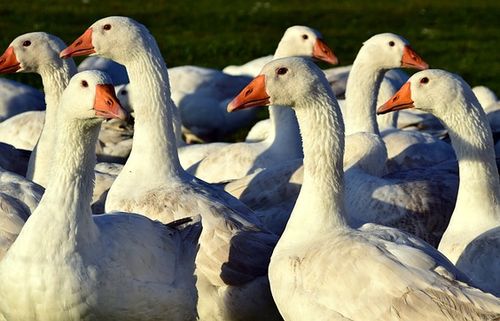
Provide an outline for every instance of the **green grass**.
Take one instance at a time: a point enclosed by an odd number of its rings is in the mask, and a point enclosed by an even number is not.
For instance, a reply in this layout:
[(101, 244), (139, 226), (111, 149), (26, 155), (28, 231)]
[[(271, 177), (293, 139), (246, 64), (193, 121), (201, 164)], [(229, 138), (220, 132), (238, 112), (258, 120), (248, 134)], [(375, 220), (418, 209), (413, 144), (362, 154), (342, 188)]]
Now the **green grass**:
[[(0, 50), (4, 50), (13, 38), (25, 32), (44, 31), (57, 35), (69, 44), (97, 19), (110, 15), (123, 15), (130, 16), (145, 24), (155, 36), (169, 67), (188, 64), (218, 68), (231, 64), (240, 64), (256, 57), (272, 53), (285, 29), (293, 24), (304, 24), (320, 30), (327, 42), (334, 50), (342, 65), (351, 64), (362, 42), (375, 33), (392, 32), (400, 34), (407, 38), (415, 49), (432, 67), (444, 69), (460, 74), (473, 86), (483, 84), (500, 94), (500, 64), (498, 51), (500, 44), (500, 1), (447, 1), (424, 0), (390, 1), (368, 0), (356, 1), (350, 0), (298, 1), (232, 1), (210, 0), (186, 1), (154, 1), (94, 0), (72, 1), (65, 0), (47, 1), (4, 1), (0, 8)], [(8, 76), (40, 87), (40, 81), (32, 75)]]

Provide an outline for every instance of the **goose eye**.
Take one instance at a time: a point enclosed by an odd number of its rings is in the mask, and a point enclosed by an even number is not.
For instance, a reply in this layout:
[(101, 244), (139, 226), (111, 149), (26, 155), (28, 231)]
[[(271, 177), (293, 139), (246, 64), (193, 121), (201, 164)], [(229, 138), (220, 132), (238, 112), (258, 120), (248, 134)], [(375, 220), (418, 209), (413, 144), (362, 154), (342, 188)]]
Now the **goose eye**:
[(127, 90), (122, 90), (121, 93), (123, 95), (127, 95), (128, 94)]
[(395, 44), (395, 42), (394, 41), (390, 41), (389, 44), (392, 48)]
[(308, 39), (308, 35), (304, 34), (303, 36), (302, 34), (302, 38), (305, 40)]
[(427, 84), (429, 82), (429, 78), (425, 77), (423, 77), (420, 81), (421, 84)]
[(86, 80), (82, 80), (81, 83), (82, 87), (88, 87), (88, 82)]
[(31, 41), (27, 40), (25, 41), (24, 41), (22, 45), (25, 47), (27, 47), (31, 45)]
[(276, 72), (279, 75), (283, 75), (287, 73), (288, 69), (284, 67), (280, 67), (282, 68), (278, 68)]
[(104, 30), (110, 30), (111, 29), (111, 25), (109, 24), (105, 24), (103, 27)]

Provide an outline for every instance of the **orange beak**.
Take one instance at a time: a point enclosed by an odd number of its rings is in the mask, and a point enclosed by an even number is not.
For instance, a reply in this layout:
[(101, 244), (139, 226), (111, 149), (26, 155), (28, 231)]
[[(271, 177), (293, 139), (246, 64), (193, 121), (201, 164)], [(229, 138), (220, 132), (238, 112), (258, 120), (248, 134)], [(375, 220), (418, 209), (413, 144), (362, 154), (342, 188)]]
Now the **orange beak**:
[(327, 62), (334, 65), (338, 63), (338, 59), (324, 41), (320, 39), (317, 39), (315, 44), (313, 48), (313, 57), (320, 60)]
[(121, 106), (118, 99), (115, 94), (114, 87), (109, 84), (98, 84), (96, 87), (96, 94), (94, 103), (94, 107), (97, 116), (102, 117), (107, 119), (112, 118), (118, 118), (122, 120), (126, 120), (127, 116), (125, 112)]
[(399, 91), (394, 94), (392, 98), (391, 98), (384, 104), (377, 109), (377, 114), (384, 114), (389, 112), (394, 111), (411, 108), (414, 108), (414, 102), (411, 97), (411, 83), (407, 82), (401, 87)]
[(21, 69), (20, 64), (17, 59), (13, 47), (8, 47), (6, 51), (0, 57), (0, 73), (13, 73)]
[(265, 106), (270, 105), (269, 96), (266, 92), (265, 85), (265, 75), (259, 75), (251, 81), (228, 105), (226, 110), (229, 112), (236, 110), (260, 106)]
[(428, 69), (429, 65), (408, 45), (407, 44), (404, 48), (402, 57), (401, 62), (401, 66), (407, 68), (415, 68), (421, 70)]
[(95, 52), (92, 42), (92, 30), (93, 29), (89, 28), (78, 38), (69, 46), (60, 53), (60, 57), (64, 59), (67, 58), (77, 56), (83, 56), (91, 54)]

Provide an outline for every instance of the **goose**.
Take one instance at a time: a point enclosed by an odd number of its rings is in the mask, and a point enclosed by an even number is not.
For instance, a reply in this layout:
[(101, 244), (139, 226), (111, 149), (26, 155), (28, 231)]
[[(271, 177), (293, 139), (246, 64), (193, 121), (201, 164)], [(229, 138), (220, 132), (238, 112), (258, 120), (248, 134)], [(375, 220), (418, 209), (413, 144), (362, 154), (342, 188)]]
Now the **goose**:
[[(356, 132), (346, 137), (346, 149), (344, 153), (344, 167), (346, 174), (346, 213), (349, 225), (357, 227), (370, 222), (395, 227), (418, 236), (434, 246), (438, 245), (441, 237), (445, 230), (454, 207), (458, 184), (458, 178), (454, 164), (442, 164), (438, 167), (389, 172), (384, 161), (388, 159), (386, 147), (379, 134), (375, 118), (376, 88), (382, 76), (379, 70), (401, 66), (401, 61), (409, 65), (425, 67), (426, 65), (414, 51), (409, 49), (407, 41), (398, 35), (385, 33), (374, 36), (364, 43), (359, 55), (365, 58), (357, 58), (352, 69), (351, 77), (355, 77), (364, 70), (363, 76), (377, 81), (349, 79), (347, 95), (347, 106), (357, 106), (365, 111), (373, 110), (370, 122), (363, 122), (356, 117), (356, 122), (365, 127), (364, 132)], [(302, 160), (277, 165), (226, 185), (224, 189), (255, 210), (262, 220), (270, 224), (269, 228), (277, 234), (281, 234), (298, 195), (303, 176)], [(366, 57), (367, 52), (377, 52), (378, 64), (370, 62), (371, 73), (366, 70)], [(351, 115), (346, 113), (342, 115), (348, 119)], [(441, 215), (435, 215), (437, 207)]]
[(170, 98), (167, 68), (155, 40), (146, 27), (130, 18), (114, 16), (98, 20), (67, 48), (61, 52), (61, 58), (79, 55), (98, 54), (118, 62), (126, 67), (130, 81), (131, 102), (134, 106), (135, 118), (134, 142), (130, 156), (108, 193), (105, 206), (106, 211), (124, 210), (141, 214), (164, 223), (194, 215), (200, 215), (203, 228), (199, 240), (199, 248), (196, 258), (196, 285), (198, 292), (197, 312), (200, 320), (280, 320), (279, 314), (270, 294), (267, 271), (270, 256), (278, 237), (267, 231), (249, 209), (236, 199), (220, 189), (195, 178), (184, 171), (179, 163), (172, 121), (172, 111), (176, 108)]
[[(346, 94), (346, 106), (343, 114), (346, 126), (346, 134), (350, 135), (359, 132), (365, 132), (380, 135), (375, 113), (377, 93), (384, 73), (388, 68), (403, 67), (408, 67), (420, 69), (425, 69), (429, 66), (409, 47), (408, 41), (402, 37), (391, 33), (384, 33), (376, 35), (365, 41), (357, 55), (347, 83)], [(383, 139), (387, 149), (388, 159), (388, 167), (391, 172), (401, 169), (408, 169), (449, 160), (454, 158), (453, 150), (450, 145), (424, 133), (403, 131), (395, 129), (384, 134)], [(405, 59), (417, 58), (408, 64)], [(401, 47), (404, 47), (403, 56), (400, 55)]]
[(65, 47), (64, 43), (61, 39), (43, 32), (37, 32), (24, 34), (14, 39), (2, 56), (5, 60), (4, 67), (0, 72), (34, 72), (41, 75), (44, 87), (45, 97), (47, 104), (43, 129), (39, 137), (37, 144), (30, 157), (30, 161), (26, 175), (27, 178), (45, 187), (50, 177), (49, 170), (53, 153), (56, 131), (55, 127), (57, 111), (57, 105), (62, 91), (68, 83), (70, 78), (76, 71), (76, 66), (72, 60), (64, 61), (58, 58), (57, 53)]
[[(260, 168), (265, 168), (280, 162), (296, 158), (302, 158), (302, 149), (295, 116), (292, 110), (275, 106), (269, 107), (270, 121), (272, 128), (267, 139), (261, 142), (251, 143), (244, 142), (232, 144), (218, 148), (189, 169), (189, 172), (210, 183), (215, 183), (240, 178)], [(294, 26), (287, 29), (275, 52), (275, 58), (291, 56), (307, 56), (333, 64), (337, 64), (337, 59), (331, 50), (322, 39), (321, 34), (316, 30), (303, 26)]]
[(500, 278), (497, 272), (500, 265), (500, 255), (498, 251), (500, 244), (500, 183), (496, 165), (492, 136), (485, 113), (468, 84), (459, 76), (440, 70), (430, 70), (417, 73), (385, 104), (378, 109), (378, 114), (401, 109), (416, 108), (433, 114), (441, 120), (447, 129), (458, 158), (460, 178), (460, 182), (456, 205), (447, 228), (439, 245), (438, 249), (463, 272), (468, 275), (475, 284), (499, 297), (500, 295)]
[[(28, 129), (26, 124), (31, 124), (37, 128), (43, 128), (39, 134), (30, 138), (38, 140), (29, 160), (28, 170), (20, 173), (41, 186), (46, 186), (50, 176), (50, 169), (54, 152), (56, 129), (57, 107), (60, 97), (70, 78), (76, 71), (76, 67), (72, 59), (64, 60), (59, 57), (59, 52), (66, 46), (62, 40), (55, 36), (44, 32), (32, 32), (18, 36), (13, 40), (4, 54), (5, 60), (4, 67), (5, 71), (37, 73), (42, 77), (47, 105), (46, 111), (36, 111), (23, 113), (16, 116), (17, 121), (5, 121), (9, 126), (22, 125), (16, 132), (21, 135)], [(110, 153), (110, 137), (116, 140), (122, 136), (131, 137), (130, 130), (120, 128), (124, 121), (118, 120), (121, 122), (111, 121), (105, 123), (99, 134), (98, 155), (99, 160), (114, 161), (128, 155), (126, 151), (121, 154), (115, 151)], [(115, 176), (108, 173), (102, 169), (96, 172), (96, 185), (93, 198), (94, 206), (102, 208), (106, 191), (108, 190)], [(127, 143), (119, 141), (115, 145)], [(36, 121), (39, 125), (33, 125)]]
[(63, 93), (58, 110), (57, 145), (52, 174), (45, 193), (38, 206), (24, 226), (20, 234), (0, 263), (1, 296), (0, 313), (6, 320), (74, 320), (88, 319), (151, 320), (163, 320), (168, 317), (174, 320), (195, 320), (196, 293), (193, 276), (196, 236), (199, 232), (199, 226), (191, 225), (186, 229), (177, 230), (135, 214), (121, 215), (117, 213), (92, 216), (90, 205), (92, 193), (95, 161), (95, 145), (102, 118), (121, 117), (125, 115), (116, 98), (109, 77), (102, 72), (86, 71), (74, 76)]
[[(11, 134), (12, 138), (6, 142), (24, 149), (33, 150), (38, 140), (38, 145), (33, 156), (28, 177), (43, 185), (46, 180), (47, 163), (50, 159), (53, 138), (55, 130), (54, 119), (57, 112), (57, 103), (60, 95), (72, 75), (76, 72), (76, 68), (72, 60), (63, 61), (57, 54), (66, 46), (58, 37), (42, 32), (34, 32), (21, 35), (14, 39), (5, 53), (5, 72), (31, 72), (40, 74), (47, 97), (47, 114), (45, 118), (45, 111), (28, 112), (20, 114), (0, 124), (0, 133)], [(104, 124), (100, 133), (99, 142), (98, 159), (101, 160), (115, 156), (127, 157), (127, 153), (113, 153), (107, 145), (117, 144), (117, 136), (131, 137), (131, 132), (122, 129), (126, 127), (121, 120), (113, 120)], [(42, 129), (46, 118), (45, 127), (42, 134)], [(22, 143), (17, 143), (20, 138)]]
[(500, 300), (463, 282), (468, 280), (443, 255), (423, 241), (398, 230), (373, 224), (364, 225), (355, 230), (347, 225), (345, 215), (343, 173), (344, 127), (339, 106), (327, 81), (319, 68), (306, 59), (293, 57), (276, 60), (266, 65), (259, 76), (244, 91), (252, 88), (252, 93), (244, 97), (240, 95), (227, 106), (229, 110), (271, 104), (290, 106), (295, 110), (304, 144), (304, 182), (299, 196), (285, 230), (273, 252), (269, 268), (271, 291), (284, 320), (487, 320), (498, 316), (500, 312)]

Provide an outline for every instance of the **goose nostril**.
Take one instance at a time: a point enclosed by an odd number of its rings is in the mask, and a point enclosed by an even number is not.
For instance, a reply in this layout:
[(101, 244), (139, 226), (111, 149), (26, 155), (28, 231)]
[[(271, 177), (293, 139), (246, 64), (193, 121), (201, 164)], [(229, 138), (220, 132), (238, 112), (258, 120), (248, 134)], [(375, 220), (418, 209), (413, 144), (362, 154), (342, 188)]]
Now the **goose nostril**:
[(253, 92), (253, 89), (250, 89), (246, 91), (245, 96), (247, 96)]
[(399, 95), (394, 97), (393, 96), (392, 102), (394, 102), (398, 100), (399, 99)]
[(112, 101), (111, 100), (107, 100), (106, 103), (109, 107), (110, 106), (112, 105)]
[(80, 40), (74, 44), (76, 45), (74, 46), (80, 46), (82, 43), (82, 41)]

